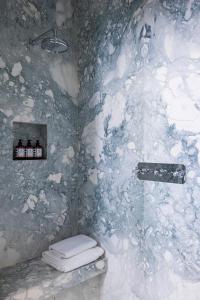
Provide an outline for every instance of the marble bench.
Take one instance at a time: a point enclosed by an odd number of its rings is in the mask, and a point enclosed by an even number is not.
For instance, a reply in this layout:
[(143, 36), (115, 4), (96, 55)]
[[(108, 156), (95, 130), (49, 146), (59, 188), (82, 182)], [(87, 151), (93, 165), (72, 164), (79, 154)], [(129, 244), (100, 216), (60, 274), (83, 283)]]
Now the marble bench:
[(106, 272), (107, 268), (107, 262), (105, 258), (102, 258), (95, 262), (89, 264), (73, 271), (68, 273), (63, 273), (59, 272), (51, 267), (42, 262), (41, 259), (33, 259), (24, 263), (20, 263), (12, 267), (5, 268), (0, 271), (0, 300), (44, 300), (56, 295), (64, 289), (73, 287), (85, 281), (93, 278), (97, 276)]

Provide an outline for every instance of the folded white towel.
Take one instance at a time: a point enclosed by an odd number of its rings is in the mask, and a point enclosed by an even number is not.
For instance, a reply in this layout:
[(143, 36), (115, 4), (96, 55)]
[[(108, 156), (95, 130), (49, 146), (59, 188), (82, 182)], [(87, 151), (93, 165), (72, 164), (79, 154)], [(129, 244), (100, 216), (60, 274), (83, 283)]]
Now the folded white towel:
[(43, 262), (47, 263), (48, 264), (58, 270), (62, 272), (67, 272), (71, 271), (88, 264), (96, 260), (104, 254), (104, 250), (103, 249), (99, 247), (95, 247), (85, 251), (77, 255), (67, 259), (65, 258), (57, 257), (53, 251), (47, 251), (43, 252), (42, 257)]
[(79, 235), (72, 237), (56, 243), (50, 246), (48, 250), (52, 250), (56, 253), (62, 257), (67, 258), (73, 257), (74, 256), (84, 251), (94, 247), (97, 245), (97, 242), (93, 239), (85, 235)]

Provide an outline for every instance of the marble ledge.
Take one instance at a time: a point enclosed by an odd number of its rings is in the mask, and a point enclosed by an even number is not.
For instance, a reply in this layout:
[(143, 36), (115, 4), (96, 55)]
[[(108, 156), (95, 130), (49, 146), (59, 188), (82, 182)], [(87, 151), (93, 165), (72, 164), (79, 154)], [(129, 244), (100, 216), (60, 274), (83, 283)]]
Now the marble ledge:
[(41, 260), (37, 258), (26, 262), (17, 264), (17, 265), (0, 270), (0, 300), (42, 300), (47, 299), (60, 293), (63, 289), (70, 288), (76, 286), (81, 283), (93, 278), (106, 272), (107, 268), (107, 262), (105, 258), (100, 259), (87, 265), (68, 273), (62, 273), (45, 264)]

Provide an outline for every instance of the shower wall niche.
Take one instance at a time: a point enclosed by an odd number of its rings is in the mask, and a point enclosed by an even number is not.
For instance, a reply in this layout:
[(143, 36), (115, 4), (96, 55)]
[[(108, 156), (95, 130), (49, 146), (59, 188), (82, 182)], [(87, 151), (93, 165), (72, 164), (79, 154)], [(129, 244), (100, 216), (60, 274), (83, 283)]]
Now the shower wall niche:
[[(13, 137), (14, 135), (13, 144), (13, 160), (30, 160), (47, 159), (47, 125), (43, 124), (26, 123), (22, 122), (13, 122)], [(24, 146), (25, 147), (26, 146), (28, 141), (30, 141), (32, 146), (34, 147), (35, 146), (37, 141), (39, 141), (39, 143), (42, 148), (42, 156), (41, 158), (37, 158), (33, 157), (32, 158), (28, 157), (24, 157), (22, 158), (16, 157), (16, 147), (21, 139), (23, 147)]]

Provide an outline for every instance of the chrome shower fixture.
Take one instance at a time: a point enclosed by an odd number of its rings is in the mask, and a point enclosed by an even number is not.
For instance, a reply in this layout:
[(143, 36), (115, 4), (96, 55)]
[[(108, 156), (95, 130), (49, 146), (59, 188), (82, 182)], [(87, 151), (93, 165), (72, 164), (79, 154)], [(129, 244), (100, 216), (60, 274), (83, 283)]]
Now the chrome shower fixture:
[(136, 172), (138, 179), (143, 180), (152, 181), (163, 182), (179, 184), (184, 184), (186, 180), (186, 168), (184, 165), (180, 164), (175, 164), (157, 163), (139, 162), (137, 168), (136, 167)]
[(56, 29), (51, 29), (43, 33), (36, 38), (34, 39), (29, 39), (29, 46), (34, 46), (40, 44), (42, 49), (48, 51), (46, 52), (56, 53), (56, 54), (65, 52), (69, 49), (69, 45), (66, 41), (59, 38), (58, 38)]

